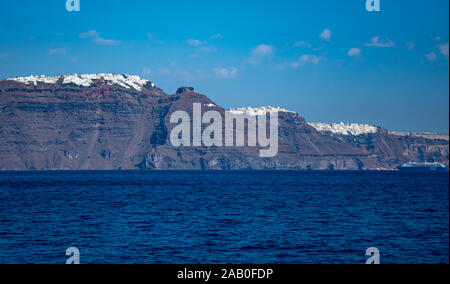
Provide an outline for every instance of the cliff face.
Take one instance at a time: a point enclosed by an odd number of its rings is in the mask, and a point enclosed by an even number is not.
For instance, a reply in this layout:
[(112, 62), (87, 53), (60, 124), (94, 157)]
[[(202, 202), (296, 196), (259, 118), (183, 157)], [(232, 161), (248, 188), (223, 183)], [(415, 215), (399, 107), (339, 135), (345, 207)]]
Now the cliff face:
[(119, 79), (106, 77), (54, 78), (50, 80), (0, 80), (0, 170), (7, 170), (106, 169), (297, 169), (391, 169), (410, 161), (435, 161), (448, 165), (449, 156), (448, 141), (427, 139), (423, 137), (391, 135), (385, 130), (356, 136), (320, 132), (308, 124), (300, 115), (290, 112), (279, 112), (279, 154), (273, 158), (259, 158), (259, 147), (173, 147), (169, 140), (170, 131), (177, 125), (170, 123), (170, 116), (174, 111), (184, 110), (192, 114), (193, 103), (202, 103), (203, 112), (213, 109), (223, 114), (224, 110), (206, 97), (197, 93), (191, 88), (180, 88), (175, 95), (167, 95), (150, 82), (129, 80), (121, 75)]

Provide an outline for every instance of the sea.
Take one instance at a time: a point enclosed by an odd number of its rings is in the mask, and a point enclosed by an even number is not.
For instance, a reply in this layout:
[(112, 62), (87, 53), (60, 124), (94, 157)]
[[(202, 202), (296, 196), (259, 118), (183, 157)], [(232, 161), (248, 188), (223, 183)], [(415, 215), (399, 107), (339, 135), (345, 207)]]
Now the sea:
[(118, 264), (303, 264), (315, 263), (364, 264), (370, 256), (365, 255), (368, 248), (377, 248), (381, 263), (407, 264), (426, 263), (449, 263), (449, 173), (428, 172), (418, 173), (393, 172), (289, 171), (13, 171), (0, 172), (0, 263), (65, 264), (69, 257), (65, 254), (68, 248), (77, 248), (80, 263), (89, 264), (111, 263)]

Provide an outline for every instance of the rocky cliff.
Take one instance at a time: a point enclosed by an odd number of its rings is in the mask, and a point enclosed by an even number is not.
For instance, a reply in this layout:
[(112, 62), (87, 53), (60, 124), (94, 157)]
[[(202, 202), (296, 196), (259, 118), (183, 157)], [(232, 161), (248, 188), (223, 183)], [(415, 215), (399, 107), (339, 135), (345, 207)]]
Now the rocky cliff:
[(393, 135), (382, 129), (359, 132), (342, 133), (315, 127), (297, 113), (281, 109), (279, 113), (279, 154), (273, 158), (260, 158), (258, 147), (173, 147), (169, 140), (170, 132), (176, 125), (170, 123), (170, 114), (181, 109), (192, 114), (193, 103), (200, 103), (205, 111), (213, 109), (223, 114), (225, 110), (203, 95), (196, 93), (193, 88), (181, 88), (173, 95), (167, 95), (152, 83), (135, 76), (104, 74), (46, 77), (34, 77), (18, 78), (0, 81), (0, 170), (55, 170), (166, 169), (215, 169), (220, 170), (243, 169), (308, 169), (312, 170), (333, 169), (393, 169), (408, 161), (422, 162), (427, 161), (439, 162), (448, 166), (449, 156), (448, 141), (409, 135)]

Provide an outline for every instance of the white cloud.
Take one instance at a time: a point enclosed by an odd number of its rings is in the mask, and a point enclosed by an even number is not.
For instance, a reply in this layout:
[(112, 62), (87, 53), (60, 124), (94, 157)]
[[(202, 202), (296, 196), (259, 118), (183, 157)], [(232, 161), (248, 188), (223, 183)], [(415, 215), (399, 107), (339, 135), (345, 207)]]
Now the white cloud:
[(216, 48), (211, 46), (202, 46), (197, 50), (204, 52), (212, 52), (216, 51)]
[(210, 39), (223, 39), (224, 37), (222, 34), (218, 33), (219, 34), (215, 34), (210, 37)]
[(324, 29), (320, 35), (320, 39), (324, 41), (331, 41), (332, 34), (331, 30), (327, 29)]
[(50, 55), (66, 55), (67, 53), (66, 49), (62, 48), (52, 48), (54, 49), (49, 49), (48, 51)]
[(371, 39), (370, 43), (365, 44), (365, 46), (370, 47), (382, 47), (387, 48), (394, 47), (395, 45), (395, 43), (389, 39), (383, 39), (378, 36), (376, 36)]
[(409, 51), (413, 51), (415, 49), (416, 45), (414, 42), (407, 42), (406, 44)]
[(81, 33), (80, 36), (80, 38), (89, 38), (91, 39), (93, 43), (100, 45), (116, 45), (120, 44), (120, 41), (109, 39), (105, 39), (101, 37), (97, 31), (93, 30), (90, 31)]
[(269, 60), (273, 57), (275, 49), (273, 46), (264, 44), (260, 44), (252, 49), (252, 55), (249, 61), (252, 64), (260, 64), (267, 60)]
[(303, 41), (298, 41), (294, 43), (293, 46), (296, 47), (301, 47), (310, 48), (312, 47), (310, 43)]
[(98, 31), (93, 30), (89, 30), (91, 31), (81, 33), (79, 36), (81, 37), (79, 38), (88, 38), (93, 37), (97, 37), (100, 35), (96, 32)]
[(147, 67), (143, 67), (143, 68), (141, 72), (141, 73), (144, 78), (148, 78), (152, 75), (152, 71), (151, 69)]
[[(190, 38), (192, 39), (188, 39), (187, 42), (190, 46), (197, 47), (196, 51), (199, 52), (212, 52), (216, 51), (216, 48), (212, 46), (207, 45), (207, 41), (203, 42), (199, 40), (194, 39)], [(190, 56), (192, 57), (196, 57), (199, 55), (195, 54), (194, 54)]]
[(361, 55), (361, 49), (357, 48), (351, 48), (347, 53), (348, 56), (353, 57), (357, 57)]
[(424, 56), (428, 59), (427, 60), (431, 61), (435, 61), (437, 58), (437, 54), (433, 52), (431, 52), (427, 54)]
[(97, 38), (93, 40), (94, 43), (100, 45), (116, 45), (120, 44), (120, 42), (116, 40), (100, 38)]
[(447, 44), (438, 45), (438, 48), (441, 54), (445, 57), (447, 58), (445, 59), (449, 59), (449, 43), (445, 43)]
[(236, 78), (238, 72), (237, 68), (231, 67), (233, 68), (226, 69), (228, 68), (214, 68), (213, 71), (218, 78), (225, 79), (232, 79)]
[(158, 70), (161, 75), (170, 75), (172, 72), (170, 68), (166, 67), (162, 67), (158, 69)]
[(202, 44), (201, 41), (194, 39), (188, 39), (187, 42), (189, 45), (198, 47), (199, 46)]
[(306, 54), (301, 56), (298, 59), (290, 64), (293, 68), (298, 68), (308, 63), (315, 64), (315, 65), (320, 63), (320, 58), (318, 57), (319, 56)]
[(171, 76), (171, 79), (176, 78), (183, 81), (190, 82), (194, 81), (194, 80), (200, 76), (200, 71), (194, 72), (192, 72), (188, 70), (182, 69), (178, 66), (176, 62), (171, 62), (168, 66), (164, 66), (160, 68), (158, 68), (158, 72), (160, 75), (167, 76)]
[(173, 73), (173, 70), (176, 70), (177, 66), (176, 62), (172, 62), (167, 66), (165, 66), (158, 69), (158, 72), (162, 75), (169, 75)]

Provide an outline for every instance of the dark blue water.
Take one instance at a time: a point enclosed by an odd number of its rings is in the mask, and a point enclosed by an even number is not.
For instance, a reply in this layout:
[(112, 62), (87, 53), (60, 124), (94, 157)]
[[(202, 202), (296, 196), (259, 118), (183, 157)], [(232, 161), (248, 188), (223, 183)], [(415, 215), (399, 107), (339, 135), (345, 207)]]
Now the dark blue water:
[(75, 246), (80, 250), (82, 263), (346, 263), (366, 263), (365, 250), (370, 247), (377, 247), (380, 251), (382, 263), (449, 263), (449, 184), (448, 173), (355, 172), (152, 172), (117, 172), (0, 172), (0, 263), (66, 263), (66, 248)]

